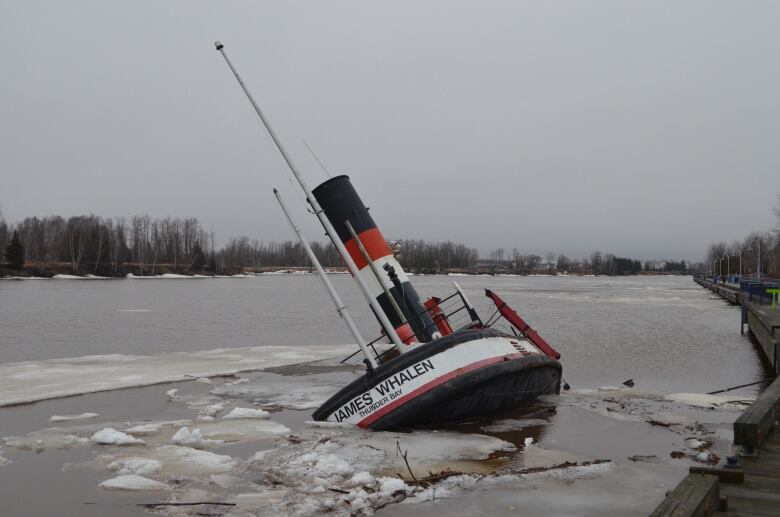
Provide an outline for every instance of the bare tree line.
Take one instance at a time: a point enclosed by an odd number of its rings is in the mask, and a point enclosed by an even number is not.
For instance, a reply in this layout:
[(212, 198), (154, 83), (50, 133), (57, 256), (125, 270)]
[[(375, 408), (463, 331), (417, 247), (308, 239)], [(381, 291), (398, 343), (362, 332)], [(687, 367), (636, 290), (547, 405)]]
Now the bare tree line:
[[(106, 274), (116, 275), (131, 272), (142, 275), (151, 275), (161, 272), (161, 268), (186, 273), (204, 269), (215, 273), (223, 269), (277, 267), (311, 267), (310, 263), (300, 243), (291, 241), (275, 242), (264, 242), (246, 237), (232, 238), (220, 249), (214, 249), (214, 235), (206, 231), (197, 218), (154, 218), (144, 215), (130, 217), (106, 218), (93, 215), (82, 215), (66, 219), (60, 216), (28, 217), (11, 227), (0, 215), (0, 249), (5, 249), (12, 231), (16, 231), (24, 245), (26, 262), (42, 271), (55, 264), (65, 264), (71, 273)], [(407, 267), (419, 270), (466, 269), (476, 266), (478, 254), (476, 249), (451, 241), (434, 243), (419, 240), (399, 240), (401, 252), (399, 257)], [(314, 251), (325, 267), (338, 267), (344, 265), (332, 243), (311, 242)]]
[(171, 265), (176, 271), (189, 272), (197, 258), (198, 250), (207, 250), (212, 239), (196, 218), (172, 218), (152, 219), (148, 215), (116, 218), (105, 218), (92, 215), (83, 215), (65, 219), (59, 216), (29, 217), (11, 227), (0, 217), (0, 249), (4, 249), (12, 231), (16, 231), (24, 244), (26, 261), (37, 264), (44, 269), (47, 264), (66, 263), (73, 273), (122, 273), (129, 263), (139, 274), (154, 274), (159, 264)]
[(711, 244), (707, 251), (704, 267), (704, 271), (717, 275), (731, 275), (735, 274), (752, 275), (756, 273), (759, 267), (762, 274), (780, 278), (780, 195), (779, 193), (777, 203), (772, 209), (776, 225), (774, 231), (754, 231), (741, 240), (735, 240), (729, 243), (723, 241)]

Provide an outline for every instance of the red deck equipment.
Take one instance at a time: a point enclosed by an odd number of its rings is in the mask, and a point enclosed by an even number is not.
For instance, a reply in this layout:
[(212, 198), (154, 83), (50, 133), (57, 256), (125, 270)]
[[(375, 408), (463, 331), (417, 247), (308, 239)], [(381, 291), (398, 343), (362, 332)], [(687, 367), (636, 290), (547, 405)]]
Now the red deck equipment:
[(549, 357), (556, 359), (560, 359), (561, 355), (552, 347), (532, 328), (499, 296), (486, 288), (485, 292), (487, 297), (494, 301), (499, 312), (507, 320), (530, 341)]

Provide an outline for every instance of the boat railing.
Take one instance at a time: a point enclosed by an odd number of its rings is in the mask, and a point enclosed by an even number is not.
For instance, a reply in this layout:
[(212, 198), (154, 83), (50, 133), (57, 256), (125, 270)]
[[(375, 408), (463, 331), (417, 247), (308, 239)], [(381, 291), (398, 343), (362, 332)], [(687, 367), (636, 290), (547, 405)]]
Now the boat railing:
[[(423, 328), (423, 333), (436, 328), (436, 336), (446, 335), (455, 331), (471, 327), (481, 323), (478, 318), (474, 319), (475, 313), (459, 288), (455, 292), (444, 298), (430, 298), (424, 309), (411, 316), (416, 319), (428, 312), (433, 322)], [(385, 362), (395, 356), (393, 345), (383, 331), (379, 336), (368, 342), (367, 346), (371, 349), (378, 364)], [(355, 357), (361, 350), (358, 350), (341, 361), (342, 364)]]

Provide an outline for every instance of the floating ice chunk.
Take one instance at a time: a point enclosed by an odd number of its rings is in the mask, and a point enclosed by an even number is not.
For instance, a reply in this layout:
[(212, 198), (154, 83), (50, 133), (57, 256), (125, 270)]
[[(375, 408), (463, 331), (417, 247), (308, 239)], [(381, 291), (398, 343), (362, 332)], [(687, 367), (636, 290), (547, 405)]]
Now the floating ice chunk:
[(169, 390), (165, 392), (166, 396), (172, 401), (180, 400), (180, 397), (177, 396), (178, 389), (174, 388)]
[(4, 467), (5, 466), (11, 462), (11, 461), (4, 457), (2, 453), (2, 451), (0, 448), (0, 468)]
[(378, 477), (379, 487), (379, 492), (380, 496), (390, 496), (399, 491), (407, 491), (410, 487), (402, 480), (397, 478), (387, 477)]
[(75, 415), (55, 415), (51, 416), (49, 420), (53, 422), (68, 421), (77, 420), (81, 420), (94, 418), (99, 416), (99, 413), (86, 412), (81, 414)]
[(219, 403), (215, 404), (211, 404), (200, 410), (199, 414), (197, 418), (198, 421), (213, 421), (218, 413), (224, 410), (224, 403)]
[(132, 436), (123, 432), (115, 430), (114, 428), (108, 427), (94, 433), (90, 439), (96, 443), (104, 445), (143, 445), (147, 442), (143, 440)]
[(221, 418), (226, 419), (233, 419), (256, 418), (268, 418), (270, 415), (270, 413), (261, 409), (243, 408), (237, 407)]
[(692, 449), (698, 449), (707, 445), (706, 442), (699, 440), (695, 438), (689, 438), (685, 440), (685, 442), (686, 446)]
[(704, 452), (700, 452), (696, 457), (696, 461), (697, 460), (701, 462), (709, 462), (711, 459), (711, 453), (707, 451), (702, 451)]
[(100, 483), (100, 487), (109, 489), (132, 490), (165, 490), (169, 488), (166, 484), (144, 477), (136, 475), (122, 475), (117, 477), (110, 479)]
[(199, 377), (195, 379), (196, 381), (197, 382), (205, 384), (213, 385), (213, 382), (207, 377)]
[(361, 471), (354, 474), (347, 484), (351, 486), (364, 486), (373, 484), (376, 480), (369, 472), (365, 471)]
[(147, 424), (141, 424), (124, 430), (128, 433), (136, 435), (146, 435), (155, 434), (159, 432), (162, 428), (162, 424), (156, 423), (151, 423)]
[(350, 464), (334, 455), (329, 454), (325, 454), (317, 457), (317, 459), (314, 468), (330, 475), (337, 475), (344, 476), (352, 473), (353, 469)]
[(532, 445), (534, 441), (533, 437), (526, 437), (524, 440), (524, 446), (526, 449)]
[(203, 438), (199, 429), (193, 429), (191, 432), (188, 427), (182, 427), (173, 435), (171, 439), (174, 444), (181, 445), (196, 445), (202, 442)]
[(237, 465), (237, 460), (229, 456), (216, 454), (187, 447), (172, 445), (156, 447), (153, 451), (163, 465), (163, 472), (173, 474), (189, 476), (200, 474), (212, 474), (227, 473)]
[(141, 476), (146, 475), (155, 474), (159, 472), (162, 466), (159, 461), (152, 459), (140, 457), (129, 457), (115, 460), (108, 465), (108, 469), (116, 472), (120, 475), (137, 475)]

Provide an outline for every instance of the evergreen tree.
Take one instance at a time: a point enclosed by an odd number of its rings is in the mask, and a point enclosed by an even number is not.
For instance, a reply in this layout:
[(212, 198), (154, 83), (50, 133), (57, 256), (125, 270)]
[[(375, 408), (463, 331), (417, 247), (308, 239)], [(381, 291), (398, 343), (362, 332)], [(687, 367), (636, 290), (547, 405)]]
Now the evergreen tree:
[(16, 230), (14, 231), (10, 241), (5, 250), (5, 257), (12, 268), (19, 270), (23, 268), (25, 261), (25, 250)]
[(196, 270), (201, 270), (206, 262), (206, 258), (204, 253), (200, 245), (199, 241), (195, 241), (193, 245), (192, 252), (192, 268)]

